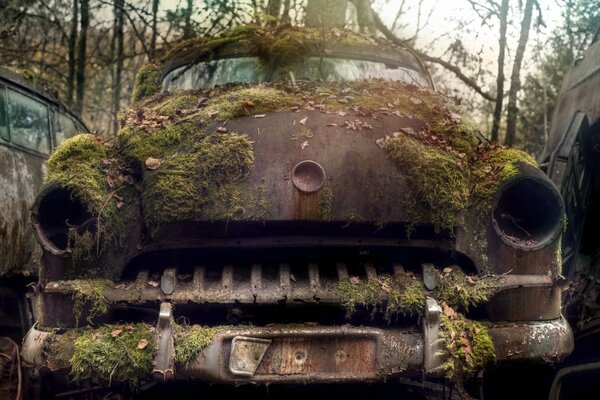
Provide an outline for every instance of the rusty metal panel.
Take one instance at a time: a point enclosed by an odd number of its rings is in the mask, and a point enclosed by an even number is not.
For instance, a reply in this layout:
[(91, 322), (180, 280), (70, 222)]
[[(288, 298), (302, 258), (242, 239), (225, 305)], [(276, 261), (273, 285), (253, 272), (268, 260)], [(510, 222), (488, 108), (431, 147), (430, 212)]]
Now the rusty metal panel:
[(322, 374), (339, 375), (372, 376), (377, 371), (377, 350), (376, 341), (371, 337), (333, 337), (314, 339), (299, 337), (293, 338), (280, 338), (274, 339), (257, 370), (255, 375), (292, 375), (296, 374), (307, 375)]
[(11, 148), (3, 144), (0, 139), (0, 267), (0, 275), (22, 274), (27, 275), (37, 274), (41, 250), (34, 237), (30, 221), (29, 212), (38, 191), (42, 184), (43, 177), (45, 173), (44, 158)]

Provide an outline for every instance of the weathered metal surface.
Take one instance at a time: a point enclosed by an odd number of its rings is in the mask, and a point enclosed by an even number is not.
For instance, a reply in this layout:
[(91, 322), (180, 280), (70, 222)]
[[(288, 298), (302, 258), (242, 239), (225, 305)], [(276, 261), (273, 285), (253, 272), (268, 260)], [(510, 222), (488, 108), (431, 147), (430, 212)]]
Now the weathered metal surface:
[(438, 367), (443, 363), (444, 359), (440, 354), (443, 350), (443, 343), (439, 340), (441, 308), (433, 298), (426, 298), (425, 311), (423, 326), (424, 336), (424, 367), (425, 371), (430, 371)]
[(34, 237), (30, 222), (29, 211), (33, 203), (37, 192), (42, 184), (43, 177), (45, 173), (44, 158), (7, 147), (0, 138), (0, 268), (0, 275), (4, 276), (15, 274), (31, 275), (37, 273), (41, 251)]
[(43, 353), (46, 342), (52, 333), (39, 330), (37, 330), (35, 324), (25, 336), (22, 348), (21, 355), (22, 359), (25, 364), (37, 367), (40, 367), (44, 364)]
[[(178, 369), (175, 379), (198, 379), (209, 382), (236, 383), (254, 382), (259, 383), (283, 382), (292, 383), (336, 382), (368, 382), (383, 381), (395, 376), (410, 375), (422, 371), (425, 366), (425, 341), (422, 333), (411, 329), (361, 327), (346, 326), (289, 327), (249, 327), (225, 328), (217, 333), (211, 344), (206, 348), (190, 363)], [(559, 361), (571, 352), (573, 344), (573, 338), (565, 320), (561, 319), (555, 321), (517, 324), (513, 323), (493, 324), (488, 326), (496, 351), (497, 361), (522, 360), (526, 359), (549, 362)], [(254, 374), (242, 375), (230, 372), (230, 364), (232, 349), (232, 342), (237, 336), (271, 341)], [(45, 341), (44, 334), (33, 328), (29, 333), (24, 343), (23, 352), (27, 363), (40, 367), (49, 360), (42, 358)]]
[(272, 339), (264, 339), (241, 336), (237, 336), (232, 339), (229, 365), (229, 369), (233, 375), (246, 376), (250, 377), (254, 375), (265, 354), (272, 342)]
[(174, 334), (172, 326), (173, 324), (173, 306), (169, 303), (162, 303), (160, 307), (159, 316), (156, 328), (156, 333), (157, 349), (154, 362), (154, 369), (152, 372), (155, 380), (164, 381), (172, 380), (175, 374), (174, 357), (175, 357)]
[[(185, 369), (179, 371), (178, 379), (197, 378), (215, 382), (290, 382), (319, 382), (380, 381), (401, 371), (418, 370), (423, 362), (423, 343), (420, 335), (407, 331), (361, 327), (323, 327), (288, 328), (276, 327), (237, 328), (220, 332), (206, 350)], [(241, 336), (272, 340), (255, 373), (251, 376), (242, 377), (229, 372), (229, 357), (233, 338)]]
[[(300, 268), (295, 266), (294, 273), (290, 272), (290, 264), (278, 264), (274, 269), (270, 264), (268, 270), (262, 264), (242, 265), (228, 265), (210, 271), (221, 273), (216, 277), (207, 278), (207, 267), (197, 266), (191, 276), (184, 275), (173, 268), (167, 268), (163, 274), (169, 274), (173, 279), (159, 279), (160, 283), (168, 281), (168, 292), (163, 289), (148, 270), (140, 271), (136, 280), (115, 283), (114, 287), (105, 290), (104, 295), (110, 303), (134, 305), (168, 301), (174, 304), (231, 305), (239, 304), (254, 305), (315, 304), (342, 307), (342, 298), (338, 286), (339, 282), (349, 279), (348, 267), (342, 262), (322, 263), (309, 263)], [(551, 277), (535, 275), (507, 275), (497, 277), (498, 292), (488, 304), (489, 318), (494, 321), (507, 320), (515, 321), (550, 319), (542, 312), (554, 306), (558, 294), (544, 297), (539, 293), (553, 293), (558, 290), (553, 287), (554, 282)], [(71, 313), (58, 313), (57, 311), (73, 308), (72, 287), (69, 281), (50, 281), (45, 286), (44, 307), (47, 311), (41, 322), (46, 326), (63, 325), (71, 326), (74, 321)], [(376, 280), (384, 275), (402, 274), (403, 270), (392, 265), (379, 265), (364, 263), (361, 270), (354, 269), (352, 274), (358, 274), (361, 280)], [(383, 303), (387, 300), (387, 293), (382, 292), (380, 299)], [(525, 302), (529, 307), (522, 307)]]
[(493, 325), (489, 330), (491, 336), (495, 346), (498, 360), (539, 360), (548, 363), (554, 363), (563, 359), (572, 352), (574, 344), (573, 334), (567, 321), (562, 317), (556, 320), (544, 322), (535, 322), (524, 324)]

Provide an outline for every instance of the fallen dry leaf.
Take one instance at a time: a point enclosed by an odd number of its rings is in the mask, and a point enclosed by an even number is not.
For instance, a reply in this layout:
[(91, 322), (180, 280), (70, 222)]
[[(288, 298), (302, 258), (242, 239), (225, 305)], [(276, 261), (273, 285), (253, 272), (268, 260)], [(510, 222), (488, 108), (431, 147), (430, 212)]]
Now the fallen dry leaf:
[(225, 127), (218, 127), (217, 130), (217, 132), (221, 133), (225, 133), (227, 132), (227, 128)]
[(112, 337), (116, 337), (120, 335), (123, 331), (123, 329), (116, 329), (112, 331), (111, 334)]
[(452, 272), (452, 268), (448, 267), (445, 267), (442, 271), (445, 275), (446, 273), (446, 275), (451, 273)]
[(263, 118), (267, 115), (265, 114), (258, 114), (254, 115), (254, 118)]
[(385, 142), (385, 138), (380, 138), (375, 141), (378, 146), (382, 149), (383, 149)]
[(244, 107), (247, 108), (254, 108), (254, 103), (250, 101), (245, 101), (244, 103)]
[(151, 281), (153, 280), (149, 281), (148, 280), (148, 285), (152, 287), (156, 287), (155, 288), (159, 286), (159, 282), (155, 281)]
[(209, 117), (212, 117), (218, 114), (220, 112), (216, 110), (211, 110), (209, 111), (208, 112)]
[(132, 332), (134, 330), (133, 326), (129, 325), (128, 325), (123, 328), (124, 330), (124, 331), (128, 332)]
[(299, 122), (301, 125), (305, 125), (308, 119), (308, 117), (304, 117), (304, 118), (299, 121)]
[(461, 122), (461, 118), (459, 114), (454, 113), (450, 113), (450, 119), (452, 122), (457, 124)]
[(308, 141), (304, 141), (301, 145), (301, 150), (303, 150), (307, 147), (309, 146), (309, 142)]
[(423, 101), (415, 97), (410, 97), (410, 101), (415, 105), (419, 105), (423, 103)]
[(476, 284), (476, 280), (471, 276), (467, 276), (467, 278), (466, 279), (469, 284), (474, 285)]
[(360, 283), (360, 278), (356, 276), (352, 276), (351, 278), (350, 276), (350, 283), (354, 285), (356, 285)]
[(96, 340), (100, 335), (100, 333), (98, 332), (93, 332), (91, 336), (93, 340)]
[(125, 175), (124, 177), (123, 175), (123, 181), (130, 185), (134, 185), (134, 181), (133, 177), (129, 175)]
[(148, 170), (154, 170), (158, 169), (161, 165), (163, 160), (151, 157), (150, 157), (145, 161), (145, 165)]
[(331, 127), (336, 127), (339, 125), (336, 123), (329, 123), (327, 124), (326, 125), (326, 126)]
[(442, 302), (442, 313), (449, 318), (453, 318), (456, 317), (457, 313), (456, 312), (453, 308), (449, 306), (444, 302), (443, 304)]
[(137, 347), (139, 350), (142, 350), (147, 347), (148, 343), (148, 340), (146, 339), (141, 339), (138, 344)]
[(317, 322), (308, 321), (304, 322), (304, 325), (310, 327), (314, 327), (319, 325), (319, 323)]

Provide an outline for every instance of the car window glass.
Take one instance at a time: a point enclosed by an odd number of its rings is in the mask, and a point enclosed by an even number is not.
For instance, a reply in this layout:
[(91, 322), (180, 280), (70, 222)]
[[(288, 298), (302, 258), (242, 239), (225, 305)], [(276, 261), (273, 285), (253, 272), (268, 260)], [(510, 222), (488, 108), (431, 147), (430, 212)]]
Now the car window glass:
[(49, 139), (49, 114), (48, 107), (42, 103), (22, 94), (12, 90), (8, 90), (8, 110), (11, 141), (13, 143), (38, 152), (47, 154), (50, 148)]
[(180, 90), (191, 90), (203, 88), (211, 88), (215, 86), (233, 82), (240, 83), (255, 83), (264, 80), (264, 73), (259, 66), (259, 59), (256, 57), (241, 57), (239, 58), (222, 59), (199, 63), (178, 68), (170, 72), (163, 81), (163, 90), (169, 91)]
[(0, 137), (5, 140), (9, 141), (8, 124), (8, 116), (6, 108), (6, 90), (4, 86), (0, 86)]
[(55, 133), (56, 141), (57, 146), (63, 143), (67, 139), (76, 135), (79, 131), (72, 119), (66, 115), (61, 113), (57, 113), (57, 124)]

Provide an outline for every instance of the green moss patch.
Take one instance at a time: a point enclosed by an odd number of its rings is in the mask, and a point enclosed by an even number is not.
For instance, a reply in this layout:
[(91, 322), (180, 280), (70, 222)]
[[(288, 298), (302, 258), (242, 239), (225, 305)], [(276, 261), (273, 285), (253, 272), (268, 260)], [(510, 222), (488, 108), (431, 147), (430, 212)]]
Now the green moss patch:
[[(136, 214), (136, 210), (131, 208), (131, 204), (135, 202), (135, 191), (132, 187), (133, 179), (126, 163), (121, 159), (114, 157), (116, 152), (108, 142), (103, 142), (96, 136), (89, 134), (81, 134), (67, 140), (53, 152), (48, 162), (47, 184), (55, 184), (68, 191), (84, 205), (96, 221), (81, 232), (69, 232), (69, 249), (73, 256), (73, 266), (89, 261), (91, 256), (98, 258), (109, 247), (124, 248), (128, 240), (126, 228)], [(93, 251), (90, 247), (90, 234), (94, 239), (95, 245)]]
[(464, 209), (468, 196), (467, 179), (456, 159), (443, 150), (426, 145), (415, 139), (401, 135), (385, 142), (383, 151), (401, 167), (405, 177), (407, 190), (406, 196), (403, 200), (403, 205), (413, 224), (427, 221), (431, 221), (437, 230), (450, 229), (457, 224), (458, 212)]
[(193, 326), (185, 328), (179, 327), (176, 339), (176, 350), (175, 359), (178, 364), (185, 366), (192, 362), (200, 353), (204, 349), (209, 346), (219, 330), (219, 327), (202, 327), (194, 324)]
[(156, 228), (162, 224), (184, 220), (217, 219), (224, 216), (218, 211), (219, 204), (225, 206), (220, 208), (227, 213), (235, 212), (231, 207), (244, 197), (243, 190), (237, 185), (248, 177), (253, 165), (253, 153), (252, 144), (246, 136), (233, 133), (210, 135), (194, 145), (189, 153), (176, 155), (164, 161), (161, 167), (148, 181), (143, 199), (146, 221), (149, 226)]
[(484, 325), (475, 321), (469, 320), (462, 315), (455, 312), (444, 304), (443, 307), (444, 313), (441, 318), (441, 325), (440, 338), (443, 342), (444, 346), (443, 352), (446, 360), (441, 367), (445, 372), (448, 379), (460, 380), (467, 376), (475, 373), (495, 361), (495, 347), (487, 329)]
[(74, 343), (74, 351), (70, 362), (72, 376), (76, 379), (82, 379), (91, 378), (100, 379), (106, 382), (125, 382), (134, 387), (151, 372), (155, 345), (155, 339), (154, 334), (150, 326), (143, 324), (135, 324), (131, 325), (118, 325), (106, 326), (96, 329), (82, 329)]
[(73, 301), (73, 310), (75, 318), (75, 322), (78, 327), (81, 317), (84, 312), (87, 314), (86, 321), (91, 324), (96, 317), (106, 314), (109, 310), (109, 303), (104, 295), (104, 291), (112, 286), (112, 282), (104, 279), (91, 279), (87, 280), (75, 280), (65, 281), (64, 285), (70, 290)]
[(474, 160), (471, 171), (471, 191), (475, 201), (490, 201), (496, 194), (500, 185), (511, 178), (517, 176), (520, 172), (518, 166), (521, 163), (528, 164), (537, 167), (536, 161), (529, 155), (521, 150), (505, 148), (497, 145), (491, 145), (489, 146), (480, 146), (475, 153), (473, 157)]
[(439, 300), (443, 301), (460, 310), (467, 311), (471, 308), (487, 302), (496, 291), (498, 286), (498, 278), (490, 276), (483, 277), (467, 275), (458, 267), (447, 268), (445, 273), (440, 273), (438, 279), (438, 285), (434, 292), (434, 297)]
[(158, 93), (161, 89), (160, 79), (161, 75), (161, 71), (158, 66), (151, 64), (147, 64), (140, 69), (137, 73), (131, 99), (133, 103), (145, 97)]
[[(370, 280), (366, 282), (362, 282), (356, 276), (349, 280), (340, 282), (338, 286), (338, 290), (343, 304), (347, 308), (348, 315), (352, 315), (356, 311), (359, 306), (372, 311), (372, 313), (383, 312), (387, 319), (396, 314), (403, 314), (408, 315), (417, 314), (423, 310), (425, 301), (425, 296), (422, 283), (413, 274), (403, 274), (405, 275), (387, 276), (382, 276), (375, 280)], [(382, 299), (388, 298), (385, 302)]]

